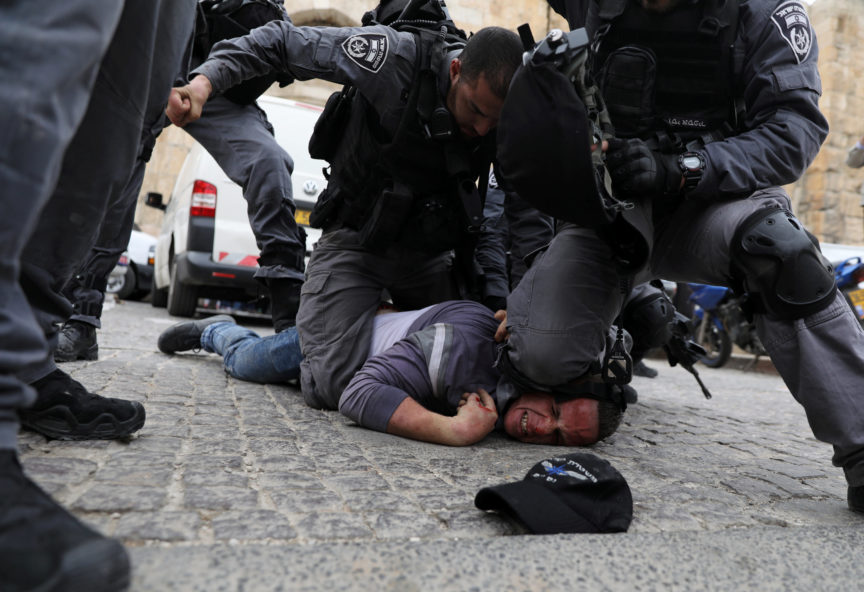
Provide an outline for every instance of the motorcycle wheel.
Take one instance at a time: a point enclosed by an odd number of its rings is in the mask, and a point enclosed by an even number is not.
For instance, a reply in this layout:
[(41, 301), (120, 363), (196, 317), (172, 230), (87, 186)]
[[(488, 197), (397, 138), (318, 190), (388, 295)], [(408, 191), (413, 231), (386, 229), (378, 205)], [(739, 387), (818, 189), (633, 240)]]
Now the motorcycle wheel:
[(716, 327), (711, 321), (710, 317), (707, 317), (704, 332), (701, 323), (703, 322), (698, 319), (694, 320), (694, 333), (697, 343), (705, 349), (706, 353), (704, 356), (700, 356), (700, 361), (705, 365), (712, 368), (718, 368), (723, 366), (729, 361), (732, 351), (732, 340), (727, 332)]

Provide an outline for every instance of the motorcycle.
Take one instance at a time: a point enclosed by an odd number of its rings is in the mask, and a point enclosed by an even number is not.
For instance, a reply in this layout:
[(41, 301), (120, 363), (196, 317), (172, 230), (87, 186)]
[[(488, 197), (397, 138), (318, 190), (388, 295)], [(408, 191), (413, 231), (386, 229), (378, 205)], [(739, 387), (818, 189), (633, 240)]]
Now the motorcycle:
[(859, 288), (859, 284), (864, 281), (864, 262), (861, 257), (851, 257), (835, 264), (835, 275), (837, 286), (844, 295), (845, 299), (856, 315), (863, 327), (864, 325), (864, 289)]
[(694, 341), (706, 350), (700, 361), (710, 368), (720, 368), (730, 360), (733, 344), (755, 356), (754, 362), (761, 356), (767, 354), (756, 333), (755, 327), (747, 319), (742, 307), (742, 298), (736, 296), (730, 288), (692, 283), (687, 285), (691, 292), (688, 300), (693, 306)]

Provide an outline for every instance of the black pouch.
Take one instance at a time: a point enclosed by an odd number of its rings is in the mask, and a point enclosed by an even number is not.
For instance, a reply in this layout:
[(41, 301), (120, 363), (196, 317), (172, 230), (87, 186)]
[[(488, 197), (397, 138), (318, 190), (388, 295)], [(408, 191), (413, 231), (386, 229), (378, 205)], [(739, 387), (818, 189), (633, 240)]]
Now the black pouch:
[(607, 206), (602, 195), (598, 172), (593, 163), (590, 147), (595, 140), (594, 131), (583, 102), (570, 80), (550, 63), (536, 64), (531, 62), (520, 67), (515, 74), (502, 110), (497, 135), (497, 156), (503, 178), (524, 199), (539, 210), (556, 218), (592, 228), (609, 223), (615, 216)]
[(309, 223), (310, 227), (320, 229), (324, 228), (333, 220), (343, 200), (338, 189), (334, 189), (332, 185), (328, 185), (319, 196), (309, 216)]
[(363, 246), (373, 252), (382, 252), (397, 240), (410, 213), (413, 199), (409, 193), (388, 189), (383, 191), (376, 201), (369, 217), (360, 229), (360, 241)]
[(601, 71), (599, 85), (604, 97), (614, 97), (614, 101), (607, 100), (607, 107), (610, 117), (616, 128), (616, 135), (620, 137), (636, 137), (651, 130), (654, 119), (655, 97), (655, 84), (657, 69), (656, 57), (650, 49), (633, 46), (624, 46), (609, 54)]
[(334, 156), (339, 144), (345, 133), (351, 111), (352, 102), (357, 90), (350, 86), (345, 86), (342, 90), (332, 93), (328, 99), (322, 112), (315, 124), (308, 146), (310, 156), (314, 158), (332, 162)]

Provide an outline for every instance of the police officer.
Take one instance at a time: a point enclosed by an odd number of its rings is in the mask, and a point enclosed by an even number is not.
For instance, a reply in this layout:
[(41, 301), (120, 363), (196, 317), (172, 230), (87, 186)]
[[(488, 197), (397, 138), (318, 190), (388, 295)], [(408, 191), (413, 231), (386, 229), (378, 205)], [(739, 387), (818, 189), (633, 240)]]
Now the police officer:
[(196, 118), (208, 97), (248, 77), (283, 70), (300, 79), (318, 78), (353, 86), (353, 99), (346, 99), (348, 117), (337, 124), (330, 140), (336, 144), (330, 157), (332, 171), (327, 190), (313, 213), (324, 230), (308, 265), (297, 323), (304, 356), (300, 379), (305, 401), (313, 407), (336, 408), (341, 392), (366, 359), (375, 310), (387, 291), (399, 309), (415, 309), (459, 296), (453, 277), (452, 249), (468, 242), (466, 229), (479, 227), (482, 208), (475, 181), (488, 171), (495, 144), (485, 137), (495, 127), (509, 81), (521, 57), (521, 44), (514, 33), (495, 27), (480, 30), (464, 45), (449, 46), (438, 33), (399, 31), (384, 24), (355, 28), (297, 27), (289, 23), (271, 23), (242, 38), (218, 44), (187, 86), (173, 91), (167, 112), (174, 123), (181, 125)]
[[(293, 160), (277, 142), (267, 116), (255, 101), (260, 91), (276, 81), (285, 86), (291, 78), (273, 76), (257, 79), (239, 85), (208, 102), (201, 119), (186, 126), (185, 130), (209, 152), (229, 178), (240, 186), (248, 203), (249, 220), (260, 251), (256, 276), (269, 290), (273, 323), (277, 332), (295, 324), (305, 266), (305, 231), (295, 222), (292, 180)], [(130, 178), (118, 201), (110, 206), (95, 246), (83, 262), (65, 291), (74, 306), (74, 312), (61, 331), (55, 357), (59, 361), (98, 358), (96, 328), (101, 326), (101, 315), (107, 279), (121, 254), (126, 250), (134, 221), (135, 208), (146, 166), (158, 136), (168, 120), (160, 113), (144, 132), (138, 160)], [(185, 57), (180, 79), (185, 81), (189, 70), (203, 62), (213, 43), (227, 35), (233, 36), (270, 20), (289, 20), (280, 0), (247, 0), (233, 3), (233, 11), (219, 8), (232, 2), (198, 4), (195, 36), (189, 56)]]
[(91, 245), (109, 194), (120, 189), (133, 164), (146, 112), (157, 101), (162, 104), (190, 29), (192, 1), (14, 0), (0, 4), (0, 130), (0, 207), (0, 377), (0, 585), (4, 590), (111, 591), (127, 589), (130, 578), (129, 560), (121, 545), (94, 532), (69, 514), (23, 474), (16, 453), (18, 418), (44, 433), (68, 438), (110, 438), (129, 435), (144, 423), (141, 404), (93, 395), (63, 372), (53, 371), (48, 346), (55, 332), (51, 320), (69, 315), (57, 293)]
[[(572, 224), (562, 229), (508, 300), (510, 338), (506, 360), (514, 377), (548, 383), (568, 383), (591, 372), (604, 347), (602, 335), (617, 314), (627, 286), (640, 279), (654, 277), (730, 286), (750, 294), (758, 335), (793, 395), (804, 407), (815, 437), (834, 445), (834, 464), (843, 468), (849, 483), (849, 507), (864, 512), (864, 397), (859, 381), (864, 373), (864, 333), (835, 287), (831, 268), (819, 251), (818, 243), (792, 214), (790, 199), (780, 186), (797, 180), (815, 156), (829, 128), (817, 105), (821, 90), (815, 37), (804, 7), (796, 0), (591, 0), (587, 11), (587, 31), (592, 43), (593, 72), (602, 90), (617, 137), (609, 141), (606, 160), (615, 196), (634, 205), (624, 212), (632, 226), (639, 229), (650, 250), (638, 272), (617, 272), (614, 263), (621, 252), (614, 238)], [(583, 23), (582, 0), (549, 1), (575, 28)], [(575, 341), (568, 364), (548, 355)]]

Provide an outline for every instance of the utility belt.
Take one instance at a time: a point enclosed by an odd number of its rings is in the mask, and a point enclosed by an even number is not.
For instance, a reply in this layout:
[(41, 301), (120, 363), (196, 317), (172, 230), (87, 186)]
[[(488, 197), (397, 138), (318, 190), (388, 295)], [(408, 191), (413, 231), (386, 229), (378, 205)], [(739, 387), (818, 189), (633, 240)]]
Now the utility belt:
[(361, 246), (374, 252), (382, 252), (392, 245), (399, 245), (414, 251), (437, 253), (474, 244), (480, 229), (470, 226), (458, 198), (450, 194), (417, 195), (405, 185), (397, 182), (383, 190), (373, 199), (354, 199), (338, 187), (331, 184), (319, 198), (310, 216), (310, 226), (325, 228), (338, 224), (359, 230)]

